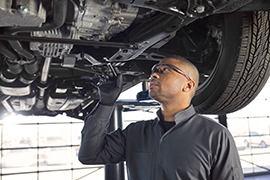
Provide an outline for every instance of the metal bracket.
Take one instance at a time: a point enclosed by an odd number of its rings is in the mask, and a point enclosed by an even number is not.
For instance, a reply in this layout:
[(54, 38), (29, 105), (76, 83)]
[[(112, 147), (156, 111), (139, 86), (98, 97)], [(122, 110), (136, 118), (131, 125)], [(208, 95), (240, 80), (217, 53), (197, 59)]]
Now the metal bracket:
[(120, 61), (128, 61), (136, 58), (141, 54), (147, 49), (160, 41), (168, 37), (170, 35), (164, 32), (159, 34), (151, 38), (146, 41), (145, 41), (138, 43), (137, 44), (138, 49), (118, 49), (120, 50), (108, 59), (109, 62)]
[(220, 13), (221, 10), (226, 9), (227, 13), (229, 9), (231, 13), (232, 12), (252, 2), (252, 0), (215, 0), (217, 1), (209, 0), (181, 0), (177, 1), (173, 0), (131, 0), (133, 1), (127, 0), (120, 0), (116, 1), (125, 4), (129, 4), (135, 6), (142, 7), (162, 12), (173, 15), (176, 15), (183, 19), (187, 17), (197, 18), (201, 18), (209, 15), (214, 14)]

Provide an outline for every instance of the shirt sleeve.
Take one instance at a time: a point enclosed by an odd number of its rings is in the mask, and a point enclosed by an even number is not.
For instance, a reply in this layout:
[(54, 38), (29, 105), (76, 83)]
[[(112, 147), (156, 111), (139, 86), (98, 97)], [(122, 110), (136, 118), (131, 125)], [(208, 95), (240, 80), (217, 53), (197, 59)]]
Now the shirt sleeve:
[(79, 151), (79, 155), (78, 157), (80, 162), (84, 164), (106, 164), (117, 163), (125, 160), (125, 137), (123, 133), (120, 129), (108, 134), (107, 131), (109, 125), (109, 121), (113, 110), (113, 106), (109, 106), (99, 105), (93, 114), (86, 117), (85, 121), (84, 126), (81, 133), (81, 143)]
[(216, 154), (211, 171), (211, 180), (244, 180), (244, 177), (242, 169), (238, 152), (233, 138), (227, 129), (224, 129), (224, 131), (221, 131), (219, 136), (217, 145), (215, 146), (216, 148)]

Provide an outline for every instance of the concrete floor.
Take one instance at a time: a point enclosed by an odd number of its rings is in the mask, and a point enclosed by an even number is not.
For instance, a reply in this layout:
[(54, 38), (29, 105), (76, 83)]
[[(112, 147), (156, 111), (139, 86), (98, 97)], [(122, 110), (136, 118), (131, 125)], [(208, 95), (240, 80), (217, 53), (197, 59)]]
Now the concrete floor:
[(265, 175), (255, 176), (249, 177), (245, 177), (245, 180), (270, 180), (270, 173), (269, 175)]

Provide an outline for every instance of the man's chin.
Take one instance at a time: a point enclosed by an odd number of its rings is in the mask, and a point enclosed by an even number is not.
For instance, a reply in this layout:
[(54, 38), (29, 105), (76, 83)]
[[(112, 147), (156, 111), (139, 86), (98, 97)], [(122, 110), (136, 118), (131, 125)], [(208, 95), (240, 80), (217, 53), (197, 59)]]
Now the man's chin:
[(149, 95), (151, 98), (156, 100), (157, 96), (157, 93), (153, 92), (154, 91), (149, 91)]

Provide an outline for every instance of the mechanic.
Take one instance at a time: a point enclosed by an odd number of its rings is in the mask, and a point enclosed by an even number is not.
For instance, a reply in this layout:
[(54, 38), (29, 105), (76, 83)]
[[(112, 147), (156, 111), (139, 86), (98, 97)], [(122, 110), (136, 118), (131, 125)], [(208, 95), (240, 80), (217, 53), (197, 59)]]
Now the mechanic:
[(161, 108), (157, 112), (157, 118), (151, 120), (132, 123), (123, 130), (119, 129), (111, 133), (107, 133), (110, 117), (114, 108), (114, 104), (121, 92), (122, 84), (122, 75), (118, 75), (115, 81), (100, 86), (100, 102), (95, 111), (86, 117), (82, 133), (82, 137), (79, 155), (80, 162), (84, 164), (110, 164), (126, 161), (128, 178), (130, 180), (243, 180), (244, 178), (237, 149), (233, 138), (228, 129), (215, 121), (209, 118), (196, 113), (191, 102), (199, 82), (199, 73), (195, 66), (182, 57), (171, 56), (165, 58), (153, 67), (149, 87), (150, 96), (160, 103)]

